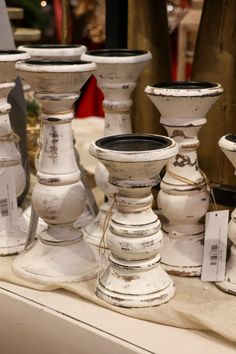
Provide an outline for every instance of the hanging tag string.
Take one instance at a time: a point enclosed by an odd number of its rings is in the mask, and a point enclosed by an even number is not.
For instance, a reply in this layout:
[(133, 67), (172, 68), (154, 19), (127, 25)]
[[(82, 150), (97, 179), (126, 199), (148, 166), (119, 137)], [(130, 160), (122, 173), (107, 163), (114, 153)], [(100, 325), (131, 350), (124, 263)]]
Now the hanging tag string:
[(116, 203), (117, 203), (116, 194), (114, 194), (114, 199), (108, 211), (107, 212), (103, 225), (103, 230), (102, 237), (100, 241), (99, 248), (99, 254), (103, 253), (102, 254), (104, 255), (105, 254), (106, 246), (106, 235), (107, 229), (109, 225), (110, 220), (112, 215), (113, 209)]
[(106, 234), (111, 218), (113, 210), (117, 202), (116, 195), (115, 193), (114, 195), (114, 199), (108, 211), (107, 212), (103, 225), (103, 230), (102, 237), (100, 241), (99, 248), (99, 253), (98, 272), (96, 281), (95, 290), (96, 290), (99, 280), (101, 274), (103, 270), (103, 261), (105, 257), (106, 249)]
[[(201, 174), (206, 184), (207, 191), (209, 192), (210, 196), (211, 199), (214, 206), (215, 211), (217, 211), (218, 210), (216, 201), (213, 190), (212, 188), (209, 180), (205, 174), (200, 168), (199, 171)], [(195, 185), (198, 186), (199, 184), (199, 182), (196, 182), (184, 177), (178, 175), (171, 171), (168, 171), (168, 174), (180, 181), (191, 185)]]

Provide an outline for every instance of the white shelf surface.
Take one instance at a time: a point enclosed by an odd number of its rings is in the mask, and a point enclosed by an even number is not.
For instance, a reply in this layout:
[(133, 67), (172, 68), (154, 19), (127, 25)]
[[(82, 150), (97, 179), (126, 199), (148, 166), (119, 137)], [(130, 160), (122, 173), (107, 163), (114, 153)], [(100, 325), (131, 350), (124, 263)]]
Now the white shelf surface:
[(128, 317), (104, 308), (89, 302), (65, 291), (47, 292), (42, 292), (18, 286), (4, 282), (0, 282), (0, 354), (94, 354), (131, 354), (135, 353), (178, 354), (236, 354), (236, 345), (232, 344), (206, 332), (201, 332), (171, 327)]

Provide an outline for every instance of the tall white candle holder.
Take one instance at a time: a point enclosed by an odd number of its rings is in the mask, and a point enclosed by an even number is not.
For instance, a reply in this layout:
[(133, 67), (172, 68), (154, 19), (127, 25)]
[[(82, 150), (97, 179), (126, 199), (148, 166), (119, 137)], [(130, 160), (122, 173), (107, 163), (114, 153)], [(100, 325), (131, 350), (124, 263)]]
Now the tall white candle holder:
[(109, 264), (105, 270), (99, 277), (96, 294), (105, 301), (114, 305), (124, 307), (139, 307), (154, 306), (168, 301), (174, 294), (174, 286), (170, 276), (161, 268), (159, 251), (162, 243), (162, 234), (160, 222), (157, 216), (151, 208), (152, 200), (151, 187), (156, 184), (159, 179), (159, 173), (170, 158), (178, 153), (178, 145), (170, 138), (149, 134), (125, 134), (103, 137), (90, 145), (90, 153), (104, 164), (109, 173), (109, 182), (119, 190), (116, 196), (116, 209), (111, 217), (107, 239), (107, 245), (111, 253), (109, 257)]
[(162, 83), (151, 86), (147, 86), (145, 90), (151, 100), (161, 113), (161, 124), (166, 128), (168, 135), (176, 141), (180, 145), (180, 150), (178, 154), (168, 162), (166, 172), (160, 186), (161, 189), (158, 195), (158, 206), (160, 213), (164, 215), (167, 221), (163, 223), (164, 242), (161, 254), (163, 264), (166, 270), (173, 274), (184, 276), (197, 276), (201, 274), (203, 253), (204, 233), (204, 224), (201, 220), (204, 218), (209, 206), (210, 195), (205, 176), (199, 167), (197, 155), (196, 151), (199, 145), (199, 141), (197, 136), (200, 129), (206, 122), (206, 115), (208, 111), (218, 98), (222, 94), (223, 90), (220, 84), (204, 82), (187, 82), (180, 82)]
[[(93, 50), (83, 54), (82, 59), (91, 61), (96, 63), (97, 67), (96, 76), (98, 85), (102, 90), (104, 94), (103, 106), (105, 113), (105, 124), (104, 135), (107, 136), (118, 134), (132, 133), (131, 116), (131, 110), (132, 104), (131, 95), (136, 85), (139, 75), (147, 63), (152, 57), (150, 52), (140, 50), (118, 49), (103, 49), (101, 50)], [(97, 246), (100, 244), (106, 215), (113, 202), (113, 197), (117, 189), (108, 182), (108, 173), (105, 167), (99, 162), (95, 171), (95, 178), (97, 186), (104, 192), (108, 200), (100, 208), (98, 215), (92, 222), (84, 228), (84, 234), (88, 242)]]
[[(236, 295), (236, 209), (234, 209), (231, 215), (231, 219), (228, 226), (228, 237), (231, 242), (232, 240), (232, 245), (230, 251), (230, 256), (227, 262), (226, 269), (225, 277), (224, 281), (215, 283), (219, 288), (224, 291), (231, 294)], [(229, 134), (222, 137), (218, 142), (219, 146), (224, 153), (232, 164), (236, 170), (236, 134)]]
[(0, 196), (0, 255), (8, 255), (20, 252), (24, 247), (26, 239), (26, 234), (22, 227), (22, 217), (20, 208), (17, 211), (17, 198), (24, 190), (26, 181), (25, 173), (21, 161), (21, 156), (16, 144), (17, 138), (12, 130), (9, 115), (11, 107), (7, 100), (8, 95), (9, 93), (15, 85), (14, 81), (17, 76), (15, 69), (15, 63), (19, 60), (28, 59), (29, 55), (25, 52), (14, 50), (5, 51), (0, 51), (0, 138)]
[[(30, 54), (31, 59), (36, 59), (43, 60), (41, 59), (64, 60), (79, 60), (81, 56), (87, 49), (84, 45), (68, 44), (26, 44), (18, 47), (18, 49), (26, 52)], [(89, 208), (85, 208), (77, 223), (78, 226), (82, 225), (87, 224), (92, 221), (93, 217), (88, 209)], [(23, 216), (25, 219), (26, 223), (29, 227), (31, 216), (31, 205), (23, 211)], [(47, 224), (40, 218), (38, 218), (38, 222), (37, 229), (36, 233), (39, 233), (47, 228)], [(37, 153), (35, 156), (35, 166), (37, 171)], [(25, 82), (25, 87), (26, 85), (29, 89), (29, 85)]]
[(13, 264), (13, 269), (17, 275), (35, 282), (50, 283), (61, 281), (79, 281), (93, 277), (96, 273), (97, 267), (96, 260), (90, 248), (82, 238), (82, 232), (73, 228), (73, 223), (83, 211), (86, 200), (84, 187), (80, 180), (80, 172), (77, 165), (74, 152), (71, 123), (74, 116), (73, 105), (78, 96), (79, 90), (96, 68), (96, 64), (82, 61), (29, 60), (17, 63), (16, 67), (19, 73), (30, 85), (34, 89), (36, 98), (40, 102), (42, 109), (42, 145), (38, 159), (38, 182), (33, 189), (32, 204), (37, 213), (48, 225), (48, 229), (41, 232), (38, 239), (34, 245), (16, 258)]

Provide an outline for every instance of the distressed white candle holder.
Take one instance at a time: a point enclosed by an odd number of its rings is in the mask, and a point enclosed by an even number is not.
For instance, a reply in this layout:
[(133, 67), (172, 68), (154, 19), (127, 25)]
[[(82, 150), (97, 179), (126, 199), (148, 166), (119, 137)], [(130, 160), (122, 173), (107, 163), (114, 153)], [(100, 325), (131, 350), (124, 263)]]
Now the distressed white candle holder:
[(16, 67), (19, 72), (35, 91), (35, 95), (42, 107), (42, 146), (39, 153), (37, 174), (38, 182), (33, 189), (32, 204), (37, 213), (48, 225), (48, 229), (40, 233), (38, 239), (34, 245), (16, 258), (13, 264), (13, 269), (17, 275), (35, 282), (50, 283), (61, 281), (78, 281), (91, 278), (96, 274), (97, 267), (96, 260), (90, 248), (82, 238), (82, 232), (73, 227), (74, 222), (84, 209), (86, 200), (84, 187), (80, 180), (80, 172), (77, 165), (74, 151), (71, 124), (73, 117), (73, 105), (78, 96), (79, 90), (96, 68), (96, 64), (82, 61), (29, 60), (17, 63)]
[[(83, 54), (82, 59), (95, 62), (97, 66), (97, 70), (95, 74), (97, 79), (98, 85), (104, 93), (103, 107), (105, 112), (105, 123), (104, 136), (110, 135), (132, 133), (131, 116), (131, 108), (132, 104), (131, 95), (136, 85), (137, 80), (141, 72), (147, 63), (152, 57), (150, 52), (140, 50), (118, 49), (103, 49), (101, 50), (93, 50)], [(108, 200), (100, 208), (98, 215), (91, 224), (87, 225), (84, 229), (84, 234), (89, 243), (99, 246), (101, 240), (105, 218), (108, 211), (113, 202), (113, 196), (117, 189), (108, 182), (108, 173), (106, 169), (102, 164), (98, 163), (95, 172), (95, 178), (97, 186), (104, 192)]]
[(208, 209), (210, 196), (205, 176), (199, 168), (197, 155), (196, 151), (199, 145), (199, 141), (197, 136), (200, 129), (206, 122), (206, 115), (209, 109), (223, 92), (222, 88), (219, 84), (204, 82), (185, 82), (181, 82), (163, 83), (151, 86), (147, 86), (145, 90), (151, 100), (161, 113), (160, 123), (166, 128), (169, 136), (179, 143), (180, 149), (179, 153), (168, 162), (166, 172), (160, 186), (161, 189), (158, 195), (158, 206), (160, 213), (166, 217), (167, 221), (163, 223), (164, 241), (161, 254), (163, 264), (166, 270), (173, 274), (184, 276), (197, 276), (201, 274), (203, 253), (204, 231), (204, 225), (201, 221), (205, 216)]
[(114, 305), (124, 307), (139, 307), (154, 306), (168, 301), (174, 294), (174, 286), (170, 276), (161, 268), (159, 251), (162, 243), (162, 234), (160, 222), (157, 216), (151, 209), (152, 201), (151, 187), (156, 184), (159, 179), (159, 173), (169, 159), (178, 153), (178, 146), (172, 139), (156, 135), (146, 134), (125, 134), (103, 137), (90, 145), (90, 153), (104, 164), (109, 173), (109, 182), (119, 190), (116, 196), (116, 209), (111, 218), (106, 240), (108, 248), (112, 252), (109, 256), (109, 264), (103, 273), (99, 277), (96, 294), (105, 301)]
[[(71, 44), (73, 45), (65, 44), (26, 44), (18, 47), (18, 49), (26, 52), (30, 54), (31, 59), (40, 59), (38, 60), (46, 59), (50, 59), (54, 60), (58, 59), (69, 60), (79, 60), (81, 56), (87, 49), (84, 45), (79, 45)], [(80, 228), (82, 223), (82, 225), (87, 224), (92, 221), (93, 218), (90, 211), (86, 207), (79, 219), (75, 224)], [(23, 212), (23, 216), (26, 222), (26, 224), (28, 227), (30, 223), (31, 213), (31, 205)], [(36, 234), (38, 234), (47, 228), (47, 224), (40, 218), (38, 218), (38, 222)], [(35, 166), (37, 171), (37, 153), (35, 159)], [(24, 86), (29, 86), (26, 82)]]
[[(236, 295), (236, 209), (234, 209), (231, 215), (231, 219), (229, 223), (228, 230), (228, 237), (231, 242), (232, 240), (232, 245), (230, 251), (231, 251), (230, 256), (227, 262), (226, 269), (225, 277), (224, 281), (215, 283), (219, 288), (224, 291), (231, 294)], [(236, 134), (229, 134), (222, 137), (218, 142), (219, 146), (224, 153), (227, 157), (236, 170)]]
[(19, 60), (28, 59), (30, 55), (21, 51), (11, 50), (9, 51), (0, 51), (0, 134), (0, 157), (1, 191), (6, 190), (6, 180), (4, 177), (5, 174), (12, 174), (14, 181), (15, 189), (11, 191), (11, 198), (1, 200), (1, 205), (0, 230), (0, 255), (7, 255), (20, 252), (24, 247), (26, 239), (26, 234), (22, 228), (22, 214), (20, 209), (18, 209), (18, 215), (15, 220), (11, 220), (9, 225), (6, 228), (1, 226), (5, 223), (3, 218), (9, 218), (11, 206), (10, 203), (13, 199), (16, 206), (17, 197), (24, 191), (26, 181), (25, 173), (21, 163), (21, 156), (16, 144), (16, 138), (12, 130), (9, 117), (9, 113), (11, 108), (10, 104), (6, 101), (9, 93), (15, 85), (14, 81), (17, 76), (15, 69), (15, 63)]

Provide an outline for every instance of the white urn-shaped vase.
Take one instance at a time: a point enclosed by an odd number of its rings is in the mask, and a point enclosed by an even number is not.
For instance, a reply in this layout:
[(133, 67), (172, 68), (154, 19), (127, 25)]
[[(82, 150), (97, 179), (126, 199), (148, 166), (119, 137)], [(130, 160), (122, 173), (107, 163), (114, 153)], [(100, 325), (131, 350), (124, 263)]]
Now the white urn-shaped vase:
[[(147, 63), (152, 57), (150, 52), (141, 50), (119, 49), (103, 49), (101, 50), (93, 50), (83, 54), (82, 57), (85, 60), (89, 60), (95, 62), (97, 66), (97, 70), (95, 74), (99, 86), (103, 92), (104, 96), (103, 106), (105, 114), (105, 124), (104, 135), (107, 136), (118, 134), (132, 133), (131, 114), (132, 100), (131, 95), (137, 83), (138, 78)], [(116, 187), (111, 185), (108, 181), (108, 173), (104, 165), (98, 163), (95, 173), (95, 178), (97, 186), (104, 192), (108, 200), (101, 206), (98, 214), (94, 221), (85, 227), (84, 234), (87, 240), (91, 243), (97, 246), (100, 244), (106, 215), (113, 202), (113, 197), (116, 192)]]
[[(216, 283), (219, 288), (226, 292), (236, 295), (236, 209), (234, 209), (231, 215), (231, 219), (229, 223), (228, 230), (228, 237), (232, 244), (230, 251), (230, 256), (227, 262), (226, 269), (225, 277), (224, 281)], [(232, 164), (235, 170), (236, 168), (236, 134), (229, 134), (222, 137), (218, 142), (219, 146), (224, 153)]]
[(159, 251), (162, 243), (162, 233), (159, 219), (152, 209), (152, 200), (151, 187), (156, 184), (159, 179), (159, 173), (169, 159), (177, 154), (178, 146), (172, 139), (156, 135), (146, 134), (124, 134), (104, 137), (91, 144), (90, 149), (91, 155), (99, 159), (109, 172), (109, 182), (119, 190), (115, 196), (116, 208), (111, 217), (106, 239), (108, 247), (111, 253), (108, 258), (109, 264), (103, 273), (99, 276), (96, 293), (101, 298), (114, 305), (124, 307), (142, 307), (158, 305), (168, 301), (174, 294), (174, 284), (168, 274), (161, 268)]
[(36, 212), (48, 225), (48, 229), (41, 232), (38, 239), (34, 245), (16, 258), (13, 264), (13, 269), (19, 276), (36, 282), (49, 283), (60, 281), (77, 281), (90, 278), (96, 274), (96, 260), (90, 248), (82, 238), (82, 232), (73, 227), (73, 223), (83, 211), (86, 200), (84, 187), (80, 179), (81, 174), (78, 168), (74, 152), (71, 122), (74, 116), (73, 111), (73, 105), (78, 96), (80, 89), (96, 68), (95, 63), (71, 60), (29, 60), (17, 63), (16, 67), (19, 73), (34, 90), (36, 98), (42, 106), (42, 144), (38, 159), (38, 169), (37, 173), (38, 181), (33, 190), (32, 203)]
[(9, 114), (11, 107), (7, 100), (8, 95), (15, 85), (14, 81), (17, 76), (15, 69), (15, 64), (17, 61), (29, 58), (28, 54), (24, 52), (15, 50), (11, 50), (9, 51), (0, 51), (0, 255), (7, 255), (16, 253), (22, 250), (24, 247), (26, 239), (26, 234), (23, 227), (24, 226), (20, 209), (17, 209), (17, 198), (24, 190), (26, 181), (25, 173), (21, 161), (21, 156), (17, 144), (18, 138), (12, 130), (9, 117)]
[(158, 207), (161, 214), (163, 214), (167, 221), (163, 223), (164, 241), (161, 254), (162, 262), (166, 269), (173, 274), (185, 276), (197, 276), (201, 274), (203, 253), (204, 233), (204, 222), (202, 222), (209, 207), (210, 195), (206, 177), (199, 167), (197, 153), (197, 149), (199, 145), (198, 134), (199, 130), (206, 122), (206, 116), (210, 108), (218, 98), (222, 94), (223, 90), (220, 84), (204, 82), (178, 82), (162, 83), (146, 87), (145, 91), (151, 100), (161, 113), (161, 117), (160, 122), (167, 130), (169, 137), (173, 138), (180, 146), (179, 153), (168, 162), (165, 174), (160, 185), (161, 190), (158, 195)]

